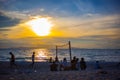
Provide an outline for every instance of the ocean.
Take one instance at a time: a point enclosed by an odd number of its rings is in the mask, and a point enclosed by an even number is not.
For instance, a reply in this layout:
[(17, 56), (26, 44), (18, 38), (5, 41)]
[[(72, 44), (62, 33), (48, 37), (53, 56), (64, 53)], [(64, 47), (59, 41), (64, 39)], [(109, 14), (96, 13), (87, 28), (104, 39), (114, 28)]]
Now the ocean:
[[(36, 62), (46, 61), (47, 60), (51, 57), (54, 59), (56, 55), (56, 50), (54, 49), (0, 49), (0, 61), (9, 61), (10, 57), (9, 51), (10, 52), (11, 52), (15, 55), (16, 61), (31, 61), (31, 57), (33, 52), (35, 52)], [(120, 49), (73, 49), (71, 50), (72, 56), (72, 57), (75, 56), (80, 59), (82, 57), (84, 57), (86, 61), (99, 61), (114, 62), (120, 62)], [(59, 49), (58, 52), (58, 56), (59, 60), (62, 60), (65, 56), (69, 62), (70, 58), (69, 55), (69, 50), (67, 49)]]

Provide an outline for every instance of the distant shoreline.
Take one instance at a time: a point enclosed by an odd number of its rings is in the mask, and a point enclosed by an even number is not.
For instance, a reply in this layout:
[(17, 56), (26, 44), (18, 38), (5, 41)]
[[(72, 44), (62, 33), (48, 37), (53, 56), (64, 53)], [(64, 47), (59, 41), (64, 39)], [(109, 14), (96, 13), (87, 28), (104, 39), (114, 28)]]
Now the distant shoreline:
[[(72, 49), (81, 49), (85, 50), (83, 49), (90, 50), (98, 50), (96, 49), (101, 50), (120, 50), (120, 48), (76, 48), (72, 47)], [(12, 49), (10, 50), (15, 49), (56, 49), (54, 48), (37, 48), (39, 47), (35, 48), (32, 48), (28, 47), (30, 48), (24, 47), (26, 48), (22, 47), (24, 48), (0, 48), (0, 50), (7, 50)], [(63, 49), (64, 49), (64, 48), (63, 47)]]

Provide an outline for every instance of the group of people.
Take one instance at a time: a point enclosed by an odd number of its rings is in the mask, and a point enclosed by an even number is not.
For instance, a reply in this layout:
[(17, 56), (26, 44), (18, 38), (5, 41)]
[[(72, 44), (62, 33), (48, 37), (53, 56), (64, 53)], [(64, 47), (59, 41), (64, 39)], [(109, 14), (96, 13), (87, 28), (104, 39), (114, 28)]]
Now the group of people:
[(63, 71), (70, 70), (77, 70), (81, 69), (82, 70), (86, 70), (86, 68), (87, 66), (85, 61), (84, 58), (81, 58), (80, 62), (78, 57), (77, 59), (75, 56), (74, 56), (70, 63), (68, 63), (66, 58), (63, 58), (63, 61), (59, 62), (60, 61), (52, 61), (52, 58), (50, 58), (50, 64), (51, 62), (50, 67), (51, 72), (52, 71), (56, 71), (61, 70), (59, 71), (65, 70)]
[[(86, 70), (87, 66), (85, 61), (83, 57), (80, 59), (80, 62), (78, 57), (77, 59), (75, 55), (72, 60), (69, 62), (68, 62), (66, 58), (63, 58), (63, 61), (60, 61), (59, 63), (59, 61), (55, 59), (55, 60), (54, 62), (51, 56), (49, 60), (50, 64), (50, 70), (53, 71), (59, 71), (57, 70), (61, 71), (64, 70), (62, 71), (71, 70), (77, 70), (81, 69), (82, 70)], [(8, 53), (11, 55), (10, 62), (10, 67), (15, 67), (13, 66), (17, 67), (17, 64), (15, 62), (15, 57), (13, 53), (11, 52)], [(31, 57), (32, 63), (33, 64), (29, 64), (33, 67), (34, 67), (35, 61), (35, 52), (33, 52)], [(95, 67), (96, 69), (100, 69), (103, 68), (99, 65), (99, 61), (96, 61)]]
[[(17, 64), (15, 62), (15, 57), (13, 53), (11, 52), (8, 53), (11, 55), (10, 62), (10, 66), (11, 68), (15, 66), (17, 67)], [(32, 55), (31, 59), (32, 57), (32, 62), (31, 66), (33, 67), (35, 62), (35, 52), (34, 51)]]

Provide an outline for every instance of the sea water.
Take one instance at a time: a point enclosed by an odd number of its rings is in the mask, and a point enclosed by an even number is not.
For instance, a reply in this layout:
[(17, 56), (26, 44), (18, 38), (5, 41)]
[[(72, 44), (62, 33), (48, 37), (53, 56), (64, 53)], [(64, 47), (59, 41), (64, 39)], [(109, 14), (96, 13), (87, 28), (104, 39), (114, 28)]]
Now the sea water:
[[(45, 61), (49, 59), (51, 56), (54, 60), (56, 56), (56, 50), (54, 49), (0, 49), (0, 61), (9, 61), (10, 57), (9, 51), (10, 52), (12, 52), (15, 56), (16, 61), (31, 61), (31, 57), (33, 52), (35, 52), (35, 60), (40, 62), (41, 61)], [(71, 51), (72, 57), (75, 56), (80, 59), (82, 57), (84, 57), (86, 61), (99, 61), (114, 62), (120, 62), (120, 49), (72, 49)], [(57, 50), (59, 51), (57, 52), (59, 60), (61, 60), (66, 57), (68, 61), (70, 60), (69, 51), (68, 49), (59, 49), (61, 50)]]

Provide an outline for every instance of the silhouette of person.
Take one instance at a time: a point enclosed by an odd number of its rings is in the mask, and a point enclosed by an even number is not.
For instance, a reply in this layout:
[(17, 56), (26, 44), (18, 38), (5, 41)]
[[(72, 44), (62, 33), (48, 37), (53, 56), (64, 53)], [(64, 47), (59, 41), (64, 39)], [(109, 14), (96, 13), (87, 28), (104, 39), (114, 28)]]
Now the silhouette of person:
[(72, 61), (71, 62), (71, 69), (74, 70), (78, 70), (76, 68), (77, 60), (76, 56), (74, 56)]
[(34, 66), (35, 60), (35, 52), (33, 52), (32, 57), (32, 66)]
[(10, 63), (11, 68), (13, 66), (17, 66), (15, 63), (15, 57), (13, 53), (11, 52), (9, 52), (10, 56), (11, 54)]
[(67, 64), (67, 59), (65, 58), (63, 58), (63, 61), (61, 65), (61, 68), (63, 68), (63, 70), (67, 70), (66, 69), (68, 65)]
[(80, 62), (80, 66), (81, 70), (86, 70), (87, 65), (86, 67), (86, 61), (85, 63), (84, 58), (81, 58)]
[(50, 70), (53, 71), (57, 71), (58, 66), (55, 62), (54, 60), (53, 62), (50, 66)]
[(59, 62), (57, 55), (55, 58), (55, 62)]
[(50, 57), (49, 62), (52, 63), (53, 61), (52, 57)]
[(98, 60), (97, 62), (96, 60), (95, 68), (97, 69), (101, 69), (101, 67)]
[(80, 66), (79, 59), (79, 58), (77, 58), (76, 61), (76, 68), (78, 71)]

